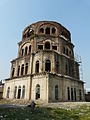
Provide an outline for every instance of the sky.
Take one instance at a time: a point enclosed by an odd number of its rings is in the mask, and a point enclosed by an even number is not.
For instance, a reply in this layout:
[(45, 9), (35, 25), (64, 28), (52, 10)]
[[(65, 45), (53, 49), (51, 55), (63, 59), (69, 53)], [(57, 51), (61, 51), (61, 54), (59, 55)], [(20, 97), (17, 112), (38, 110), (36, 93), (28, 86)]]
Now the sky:
[(82, 58), (82, 69), (83, 77), (81, 77), (85, 83), (85, 88), (90, 88), (90, 81), (89, 83), (90, 77), (90, 31), (90, 0), (0, 0), (0, 80), (3, 80), (10, 77), (10, 71), (11, 65), (10, 61), (15, 58), (17, 57), (18, 48), (18, 44), (17, 43), (21, 41), (22, 33), (25, 27), (35, 22), (43, 20), (49, 20), (58, 22), (67, 28), (71, 33), (71, 38), (72, 42), (75, 46), (74, 50), (76, 54)]

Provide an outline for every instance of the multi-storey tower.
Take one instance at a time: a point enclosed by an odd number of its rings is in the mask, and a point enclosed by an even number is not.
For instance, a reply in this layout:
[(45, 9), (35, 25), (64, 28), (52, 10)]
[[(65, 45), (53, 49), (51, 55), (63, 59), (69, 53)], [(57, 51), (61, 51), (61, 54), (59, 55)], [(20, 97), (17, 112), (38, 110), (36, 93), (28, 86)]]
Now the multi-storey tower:
[(84, 82), (80, 80), (79, 73), (79, 64), (74, 58), (74, 52), (73, 50), (74, 46), (71, 41), (71, 35), (69, 31), (59, 23), (51, 21), (39, 21), (25, 28), (22, 35), (22, 41), (18, 43), (18, 54), (17, 58), (11, 61), (12, 66), (11, 67), (10, 79), (6, 79), (5, 84), (3, 97), (6, 98), (15, 99), (36, 100), (40, 100), (48, 102), (59, 101), (80, 101), (84, 100)]

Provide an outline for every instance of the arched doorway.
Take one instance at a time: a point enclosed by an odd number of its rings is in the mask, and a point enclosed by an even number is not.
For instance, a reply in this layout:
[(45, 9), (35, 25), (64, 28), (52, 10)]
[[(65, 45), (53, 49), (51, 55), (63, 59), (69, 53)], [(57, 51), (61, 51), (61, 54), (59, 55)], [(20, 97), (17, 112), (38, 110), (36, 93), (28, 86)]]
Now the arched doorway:
[(7, 96), (5, 97), (9, 98), (10, 94), (10, 87), (8, 87), (7, 92)]
[(18, 94), (17, 98), (20, 99), (21, 95), (21, 86), (19, 86), (18, 89)]
[(36, 86), (36, 99), (39, 99), (40, 97), (40, 85), (38, 83)]

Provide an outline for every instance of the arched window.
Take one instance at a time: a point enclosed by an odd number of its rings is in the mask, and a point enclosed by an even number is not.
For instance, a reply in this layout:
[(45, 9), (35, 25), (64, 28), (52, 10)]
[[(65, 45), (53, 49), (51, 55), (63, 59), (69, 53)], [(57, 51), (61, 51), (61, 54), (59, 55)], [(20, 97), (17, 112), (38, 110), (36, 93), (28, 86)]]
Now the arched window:
[(39, 32), (42, 33), (44, 33), (44, 29), (42, 28), (40, 28)]
[(29, 47), (29, 55), (31, 52), (31, 44)]
[(39, 99), (40, 97), (40, 85), (38, 83), (36, 86), (36, 99)]
[(21, 86), (19, 86), (18, 89), (18, 94), (17, 98), (20, 99), (21, 95)]
[(55, 34), (56, 30), (55, 28), (52, 28), (52, 34)]
[(14, 98), (16, 98), (17, 88), (17, 86), (15, 86), (14, 93)]
[(66, 62), (65, 67), (65, 74), (68, 75), (68, 64)]
[(17, 75), (18, 76), (19, 76), (20, 70), (20, 66), (18, 66)]
[(24, 53), (24, 49), (21, 50), (21, 54), (23, 57)]
[(49, 72), (48, 71), (50, 72), (51, 70), (51, 64), (50, 60), (46, 60), (45, 65), (45, 71)]
[(24, 100), (25, 96), (25, 86), (23, 86), (22, 93), (22, 97)]
[(68, 47), (66, 50), (66, 55), (68, 55)]
[(71, 77), (72, 74), (71, 73), (72, 64), (71, 66), (71, 62), (70, 60), (68, 67), (68, 73)]
[(36, 73), (39, 73), (39, 61), (36, 61)]
[(24, 75), (24, 64), (22, 64), (21, 71), (21, 75)]
[(67, 87), (67, 97), (69, 101), (70, 99), (70, 89), (71, 88)]
[(28, 72), (28, 63), (26, 63), (25, 70), (25, 74), (29, 73)]
[(73, 97), (74, 99), (73, 92), (73, 88), (71, 88), (71, 98), (72, 102), (74, 100)]
[(50, 34), (50, 28), (48, 26), (46, 29), (46, 33), (45, 31), (46, 34)]
[(55, 99), (58, 100), (58, 85), (56, 85), (55, 88)]
[(5, 97), (9, 98), (10, 94), (10, 87), (8, 87), (7, 92), (7, 96)]
[(74, 88), (74, 94), (75, 102), (77, 98), (76, 97), (76, 88)]
[(69, 52), (70, 57), (72, 54), (71, 49)]
[(50, 42), (46, 42), (45, 45), (45, 49), (50, 49)]
[(82, 100), (82, 93), (80, 88), (79, 91), (79, 100)]
[(63, 47), (63, 52), (65, 55), (65, 47)]
[(12, 73), (12, 77), (14, 77), (15, 72), (15, 68), (13, 68)]
[(28, 47), (26, 45), (25, 50), (25, 55), (27, 55), (27, 53)]

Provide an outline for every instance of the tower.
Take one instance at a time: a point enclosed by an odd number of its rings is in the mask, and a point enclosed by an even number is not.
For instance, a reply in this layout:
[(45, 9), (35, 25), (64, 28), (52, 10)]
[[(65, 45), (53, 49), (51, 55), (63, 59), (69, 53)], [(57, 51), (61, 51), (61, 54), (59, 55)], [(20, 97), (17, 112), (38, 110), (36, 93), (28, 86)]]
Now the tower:
[(74, 52), (73, 50), (74, 46), (72, 42), (71, 41), (71, 35), (70, 33), (65, 27), (58, 23), (53, 21), (40, 21), (35, 23), (34, 23), (24, 29), (21, 42), (18, 43), (18, 54), (17, 58), (11, 61), (11, 69), (10, 78), (5, 81), (4, 93), (3, 97), (9, 99), (17, 99), (34, 100), (47, 102), (68, 101), (83, 101), (84, 99), (84, 82), (80, 80), (79, 73), (79, 64), (74, 58)]

